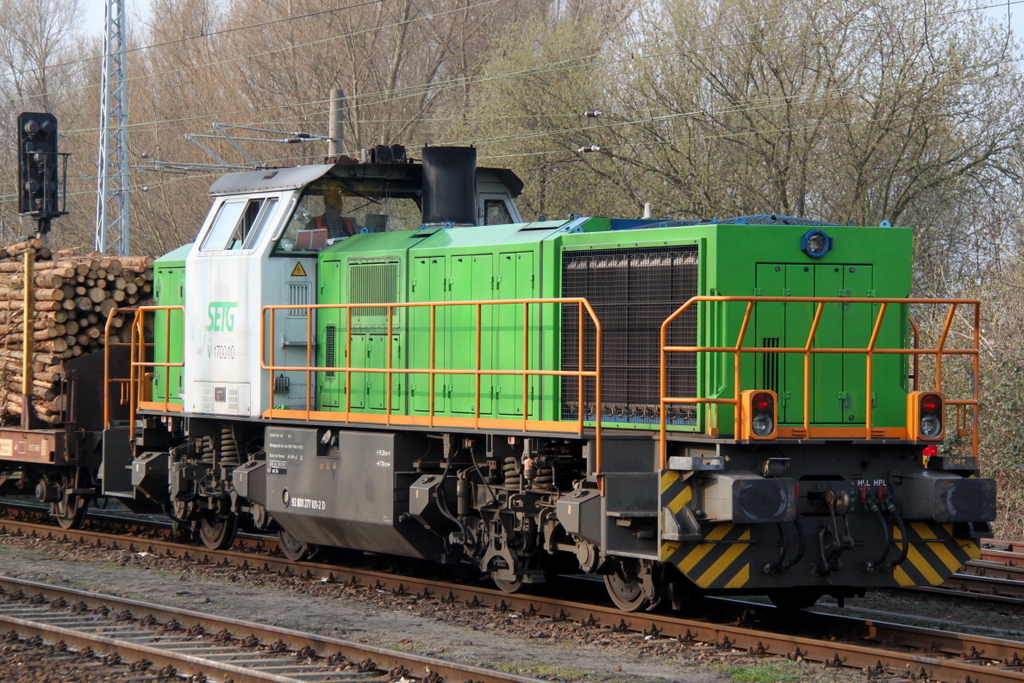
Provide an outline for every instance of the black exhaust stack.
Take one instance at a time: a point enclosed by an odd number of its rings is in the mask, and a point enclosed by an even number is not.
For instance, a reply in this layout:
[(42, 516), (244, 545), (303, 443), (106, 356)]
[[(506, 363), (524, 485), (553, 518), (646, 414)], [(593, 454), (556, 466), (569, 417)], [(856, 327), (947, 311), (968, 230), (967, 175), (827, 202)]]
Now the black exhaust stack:
[(476, 148), (452, 147), (423, 147), (422, 155), (423, 224), (477, 225), (476, 156)]

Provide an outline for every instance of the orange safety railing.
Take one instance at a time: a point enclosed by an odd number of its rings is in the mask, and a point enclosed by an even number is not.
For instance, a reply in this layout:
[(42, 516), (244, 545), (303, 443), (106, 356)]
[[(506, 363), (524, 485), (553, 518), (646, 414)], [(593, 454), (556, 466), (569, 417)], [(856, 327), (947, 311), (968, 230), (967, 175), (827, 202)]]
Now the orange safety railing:
[[(155, 397), (151, 397), (152, 390), (149, 381), (153, 376), (151, 368), (167, 368), (167, 379), (164, 383), (163, 401), (151, 402), (144, 407), (167, 411), (181, 411), (181, 406), (170, 401), (170, 367), (184, 368), (184, 362), (163, 362), (146, 359), (147, 349), (153, 348), (154, 344), (145, 342), (145, 314), (160, 311), (167, 311), (167, 321), (164, 332), (164, 347), (169, 353), (171, 337), (170, 311), (179, 310), (184, 312), (184, 306), (146, 306), (122, 309), (114, 309), (109, 315), (104, 333), (105, 351), (105, 364), (104, 373), (106, 384), (117, 383), (127, 387), (129, 396), (125, 397), (122, 389), (122, 405), (126, 400), (129, 407), (129, 424), (134, 424), (136, 413), (142, 402)], [(129, 378), (110, 378), (110, 356), (112, 324), (117, 314), (134, 313), (130, 326), (131, 335), (129, 344), (123, 342), (117, 345), (130, 347)], [(105, 395), (104, 410), (104, 423), (109, 429), (110, 415), (110, 401), (109, 392)]]
[(132, 404), (129, 393), (132, 382), (130, 377), (112, 377), (111, 368), (110, 349), (114, 346), (126, 346), (131, 347), (131, 343), (119, 342), (115, 344), (111, 342), (112, 330), (114, 326), (114, 322), (118, 315), (130, 312), (134, 312), (134, 308), (115, 308), (110, 313), (106, 321), (104, 329), (104, 386), (109, 388), (104, 392), (103, 421), (104, 429), (109, 429), (111, 425), (111, 399), (109, 387), (116, 384), (120, 387), (119, 398), (121, 405), (128, 405), (132, 410)]
[[(374, 422), (383, 417), (383, 424), (422, 424), (428, 427), (445, 426), (456, 422), (435, 414), (436, 375), (471, 375), (475, 377), (474, 414), (464, 426), (478, 429), (484, 426), (508, 428), (516, 419), (498, 418), (485, 425), (481, 415), (481, 377), (486, 376), (521, 376), (523, 397), (521, 430), (558, 431), (583, 434), (585, 430), (584, 399), (586, 378), (592, 378), (595, 386), (594, 396), (598, 417), (601, 413), (601, 322), (586, 298), (524, 298), (480, 301), (385, 303), (365, 303), (264, 306), (261, 321), (261, 367), (271, 372), (304, 372), (306, 376), (306, 403), (304, 411), (273, 408), (273, 382), (268, 382), (269, 409), (263, 414), (267, 417), (288, 417), (302, 419), (326, 419), (347, 422)], [(530, 304), (568, 304), (577, 306), (579, 335), (577, 349), (580, 364), (578, 370), (550, 370), (530, 369)], [(483, 307), (523, 305), (522, 369), (502, 370), (482, 367)], [(475, 308), (474, 345), (474, 368), (437, 368), (437, 308), (470, 307)], [(529, 377), (574, 377), (578, 379), (579, 417), (574, 421), (542, 421), (529, 419)], [(394, 345), (394, 310), (429, 308), (429, 362), (427, 368), (393, 367)], [(354, 367), (350, 365), (352, 354), (353, 308), (387, 308), (387, 347), (385, 367)], [(346, 352), (347, 366), (319, 367), (314, 365), (313, 332), (313, 310), (345, 310)], [(306, 310), (306, 366), (285, 366), (275, 364), (273, 343), (267, 356), (266, 341), (275, 338), (275, 311), (290, 311)], [(395, 413), (392, 406), (393, 378), (397, 375), (421, 374), (429, 376), (428, 411), (425, 422), (417, 421), (416, 416)], [(351, 412), (352, 373), (377, 373), (386, 375), (386, 404), (383, 415), (366, 412)], [(313, 411), (313, 372), (332, 372), (345, 374), (345, 406), (343, 411)], [(585, 370), (584, 324), (588, 316), (595, 332), (594, 370)], [(596, 472), (601, 472), (601, 424), (598, 418), (593, 427)], [(573, 430), (566, 430), (567, 424), (576, 424)]]
[[(920, 356), (932, 355), (935, 359), (935, 391), (941, 391), (943, 357), (949, 355), (972, 356), (972, 399), (948, 400), (944, 404), (956, 406), (957, 414), (954, 422), (961, 436), (966, 430), (966, 408), (971, 407), (972, 452), (978, 456), (980, 301), (972, 299), (930, 299), (908, 298), (719, 296), (698, 296), (690, 299), (663, 322), (660, 334), (660, 450), (661, 468), (667, 467), (667, 411), (670, 404), (721, 404), (738, 406), (740, 400), (742, 355), (754, 353), (777, 354), (801, 354), (803, 358), (803, 423), (798, 438), (811, 438), (810, 411), (811, 357), (818, 354), (860, 354), (866, 356), (866, 409), (863, 438), (874, 439), (875, 431), (872, 426), (872, 389), (874, 356), (884, 354), (909, 355), (914, 358), (914, 389), (918, 383), (918, 360)], [(733, 353), (734, 395), (730, 398), (667, 397), (667, 354), (676, 352), (703, 353)], [(734, 346), (671, 346), (667, 344), (668, 329), (673, 322), (694, 305), (702, 302), (747, 303)], [(806, 303), (817, 304), (805, 344), (800, 347), (766, 347), (744, 346), (743, 342), (757, 303)], [(914, 348), (875, 348), (888, 306), (894, 304), (934, 304), (950, 306), (936, 347), (928, 349), (917, 348), (917, 325), (912, 323), (915, 333)], [(880, 306), (866, 347), (860, 348), (817, 348), (813, 347), (825, 304), (874, 304)], [(962, 305), (973, 308), (972, 347), (959, 349), (947, 349), (946, 345), (957, 308)], [(735, 411), (734, 434), (740, 434), (739, 409)], [(819, 428), (824, 434), (830, 428)]]

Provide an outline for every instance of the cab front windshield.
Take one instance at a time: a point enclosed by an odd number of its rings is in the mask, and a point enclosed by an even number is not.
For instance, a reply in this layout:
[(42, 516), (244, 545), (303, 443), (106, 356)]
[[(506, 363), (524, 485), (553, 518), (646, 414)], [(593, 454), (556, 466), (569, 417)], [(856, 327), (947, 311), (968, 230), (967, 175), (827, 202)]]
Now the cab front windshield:
[(422, 220), (419, 205), (411, 193), (393, 192), (391, 186), (368, 182), (355, 179), (349, 180), (327, 177), (316, 181), (306, 188), (296, 208), (275, 244), (273, 254), (314, 253), (333, 243), (364, 232), (376, 232), (414, 230), (420, 227)]

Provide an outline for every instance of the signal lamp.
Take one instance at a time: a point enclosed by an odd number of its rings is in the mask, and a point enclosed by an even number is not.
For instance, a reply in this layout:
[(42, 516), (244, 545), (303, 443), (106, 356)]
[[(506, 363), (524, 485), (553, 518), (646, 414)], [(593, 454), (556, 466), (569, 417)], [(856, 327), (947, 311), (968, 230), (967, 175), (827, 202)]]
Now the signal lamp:
[(801, 240), (801, 248), (806, 254), (812, 258), (822, 258), (832, 249), (832, 238), (828, 236), (825, 232), (819, 229), (813, 229), (804, 234)]
[(944, 399), (940, 393), (916, 391), (908, 393), (907, 420), (908, 438), (912, 440), (941, 441), (944, 437), (944, 426), (943, 415)]
[(48, 113), (23, 112), (18, 117), (18, 134), (19, 212), (44, 221), (40, 225), (40, 232), (50, 229), (48, 219), (66, 214), (60, 206), (61, 192), (61, 180), (60, 161), (63, 155), (58, 152), (58, 130), (56, 117)]
[(741, 393), (739, 409), (740, 417), (739, 439), (771, 439), (776, 437), (776, 411), (777, 397), (774, 392), (765, 390), (746, 390)]

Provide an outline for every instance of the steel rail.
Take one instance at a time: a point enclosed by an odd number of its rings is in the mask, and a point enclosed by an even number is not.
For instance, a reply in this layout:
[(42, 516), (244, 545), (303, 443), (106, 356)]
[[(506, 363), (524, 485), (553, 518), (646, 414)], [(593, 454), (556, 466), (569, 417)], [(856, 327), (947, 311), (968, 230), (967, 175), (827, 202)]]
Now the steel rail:
[[(613, 608), (535, 595), (508, 594), (497, 590), (324, 564), (290, 562), (282, 558), (231, 551), (217, 551), (154, 540), (127, 538), (101, 533), (65, 530), (55, 527), (0, 521), (0, 532), (32, 531), (54, 539), (87, 540), (110, 547), (150, 552), (202, 562), (232, 565), (245, 569), (252, 568), (392, 591), (396, 595), (415, 595), (423, 599), (433, 598), (501, 611), (513, 611), (629, 631), (636, 631), (686, 642), (703, 642), (759, 654), (801, 658), (837, 666), (908, 671), (938, 681), (953, 683), (970, 679), (976, 683), (1014, 681), (1024, 681), (1024, 673), (1011, 667), (1023, 665), (1024, 642), (1014, 641), (810, 612), (800, 613), (801, 627), (813, 622), (817, 638), (705, 622), (659, 614), (629, 614)], [(748, 605), (747, 609), (762, 610), (765, 621), (784, 621), (784, 613), (764, 606)], [(838, 632), (847, 643), (835, 639)]]
[(995, 562), (987, 560), (983, 555), (983, 559), (970, 561), (961, 571), (967, 573), (977, 576), (1000, 578), (1021, 582), (1024, 582), (1024, 567), (1020, 566), (1009, 565), (1003, 562)]
[[(1001, 604), (1024, 605), (1024, 566), (1019, 567), (998, 562), (994, 563), (981, 560), (970, 560), (960, 572), (955, 573), (940, 586), (913, 586), (884, 589), (898, 593), (916, 593), (927, 594), (937, 599), (953, 602), (964, 599), (976, 602), (989, 602)], [(91, 513), (85, 518), (102, 526), (122, 527), (126, 528), (137, 527), (155, 531), (172, 532), (171, 525), (151, 520), (134, 519), (130, 517)], [(251, 534), (237, 534), (232, 547), (258, 551), (270, 551), (279, 545), (277, 537)], [(50, 518), (49, 509), (41, 506), (15, 505), (0, 501), (0, 507), (33, 514), (43, 518)]]
[[(537, 679), (470, 666), (309, 633), (95, 593), (0, 576), (7, 603), (0, 599), (0, 623), (24, 634), (51, 640), (60, 639), (79, 649), (89, 647), (102, 654), (116, 654), (138, 660), (145, 659), (159, 667), (171, 667), (186, 675), (219, 675), (239, 683), (262, 682), (286, 683), (353, 680), (352, 672), (330, 671), (332, 665), (310, 658), (361, 662), (359, 680), (392, 680), (400, 670), (422, 679), (434, 672), (446, 681), (480, 681), (484, 683), (540, 683)], [(226, 638), (198, 640), (198, 635), (230, 632), (232, 640), (243, 640), (244, 648), (225, 646)], [(54, 606), (56, 600), (58, 605), (86, 605), (93, 613), (83, 617)], [(145, 624), (159, 623), (154, 632), (140, 631), (139, 619)], [(131, 625), (116, 626), (128, 613), (133, 617)], [(96, 614), (116, 614), (107, 621), (98, 619)], [(252, 649), (257, 641), (266, 649), (257, 652)], [(32, 596), (31, 604), (20, 604), (21, 598)]]
[(1024, 584), (1019, 576), (1015, 578), (1004, 576), (997, 576), (968, 572), (959, 572), (952, 575), (942, 586), (931, 589), (937, 591), (951, 591), (959, 594), (974, 595), (982, 598), (989, 596), (1000, 598), (1009, 598), (1019, 600), (1024, 599)]
[[(971, 602), (992, 606), (997, 605), (1019, 608), (1024, 605), (1024, 585), (1017, 581), (956, 574), (940, 586), (914, 586), (886, 589), (897, 593), (919, 594), (931, 600), (962, 605)], [(989, 581), (994, 583), (979, 583), (979, 579)]]
[(990, 603), (994, 605), (1005, 605), (1024, 606), (1024, 582), (1019, 569), (1015, 572), (1004, 567), (988, 568), (984, 562), (971, 561), (958, 572), (950, 576), (944, 583), (937, 586), (905, 586), (884, 588), (883, 591), (896, 594), (917, 594), (926, 595), (935, 600), (957, 603), (971, 602), (978, 603)]
[[(885, 589), (897, 593), (915, 593), (926, 594), (937, 600), (952, 602), (967, 600), (975, 602), (988, 602), (1000, 604), (1024, 605), (1024, 567), (1007, 566), (1006, 564), (972, 560), (959, 572), (955, 573), (941, 586), (913, 586)], [(89, 513), (85, 519), (104, 527), (135, 527), (152, 531), (172, 533), (171, 525), (163, 522), (107, 514)], [(270, 551), (279, 545), (277, 537), (251, 534), (238, 534), (232, 546), (237, 549), (242, 547), (252, 551)], [(49, 507), (36, 505), (16, 504), (0, 500), (0, 508), (33, 515), (45, 519), (50, 519)]]
[(1024, 552), (1016, 549), (1021, 548), (1021, 544), (1007, 544), (1007, 548), (997, 547), (982, 547), (982, 559), (995, 563), (1010, 567), (1024, 567)]
[[(89, 512), (84, 519), (101, 527), (119, 529), (142, 531), (171, 535), (175, 534), (172, 524), (166, 522), (127, 516)], [(42, 520), (41, 525), (52, 529), (50, 523), (54, 519), (48, 507), (37, 505), (14, 503), (7, 501), (0, 501), (0, 511), (11, 511), (24, 515), (30, 515)], [(272, 536), (243, 533), (237, 533), (232, 547), (243, 547), (257, 551), (272, 549), (280, 546), (276, 536)], [(90, 529), (95, 532), (101, 533), (100, 529)], [(119, 538), (125, 537), (111, 534)]]
[(983, 546), (992, 550), (1021, 555), (1024, 560), (1024, 542), (1014, 541), (1009, 541), (997, 539), (982, 539)]

